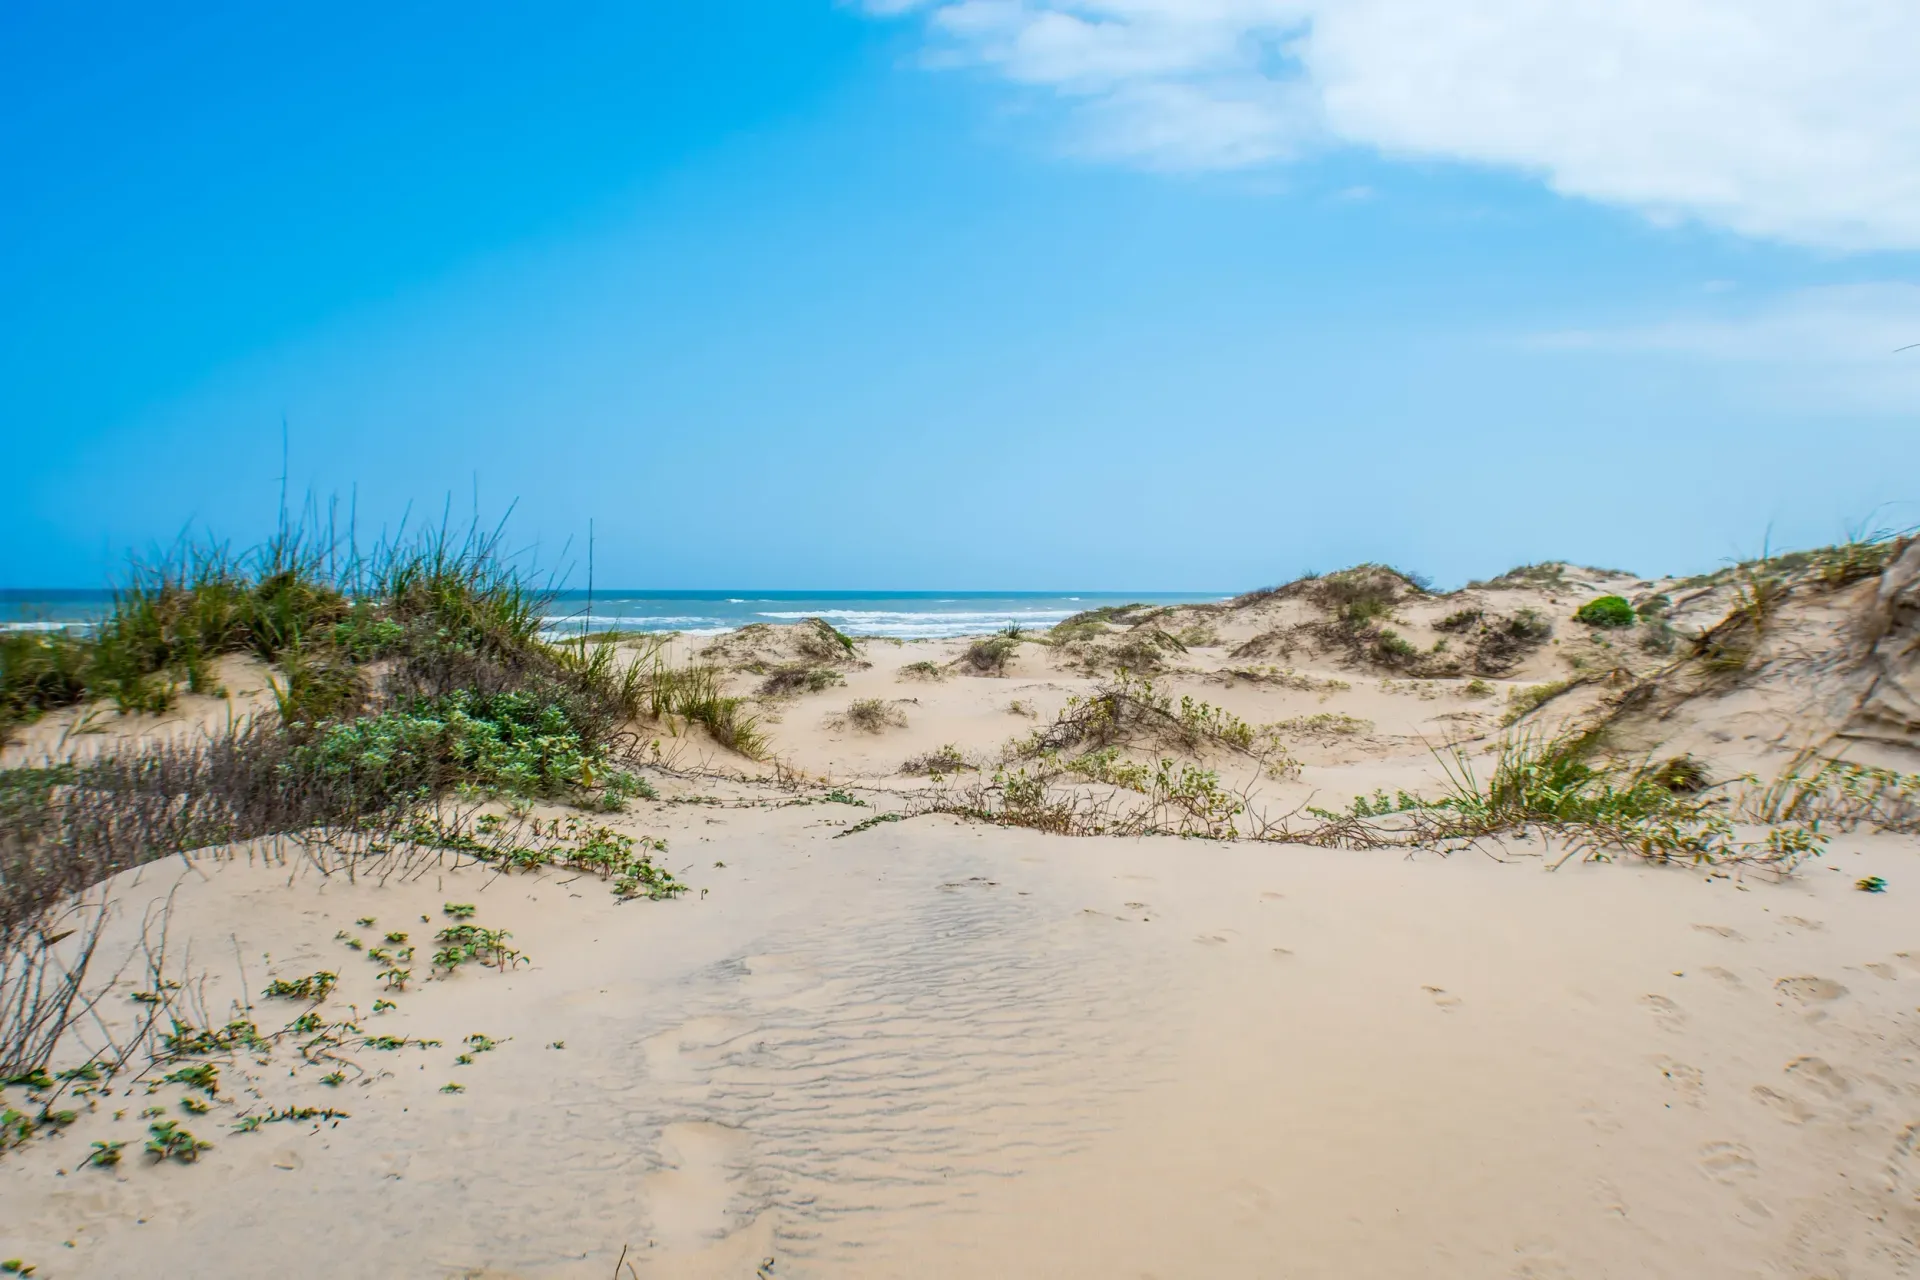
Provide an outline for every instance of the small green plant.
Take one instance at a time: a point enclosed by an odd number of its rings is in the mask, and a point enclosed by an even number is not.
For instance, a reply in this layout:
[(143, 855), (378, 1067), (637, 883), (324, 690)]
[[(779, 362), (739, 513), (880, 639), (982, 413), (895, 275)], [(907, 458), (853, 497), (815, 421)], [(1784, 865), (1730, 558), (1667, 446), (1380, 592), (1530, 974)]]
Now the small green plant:
[(835, 834), (834, 838), (854, 835), (874, 828), (880, 825), (900, 821), (903, 815), (896, 813), (883, 813), (864, 819), (845, 828)]
[(1888, 882), (1881, 876), (1873, 875), (1856, 880), (1855, 888), (1861, 891), (1871, 893), (1882, 893), (1886, 890)]
[(1470, 680), (1462, 687), (1461, 692), (1463, 696), (1475, 699), (1481, 699), (1494, 696), (1496, 691), (1493, 685), (1483, 679), (1477, 677)]
[(359, 917), (355, 922), (357, 926), (364, 928), (373, 928), (376, 924), (376, 917)]
[(365, 1036), (362, 1042), (366, 1047), (383, 1051), (397, 1051), (411, 1045), (422, 1049), (442, 1046), (442, 1041), (435, 1039), (410, 1038), (387, 1035)]
[(1617, 595), (1608, 595), (1595, 598), (1582, 605), (1574, 615), (1576, 621), (1597, 628), (1623, 628), (1633, 626), (1637, 619), (1636, 611), (1626, 599)]
[(92, 1143), (92, 1150), (82, 1163), (87, 1166), (102, 1168), (108, 1168), (119, 1164), (122, 1158), (121, 1151), (128, 1144), (124, 1141), (103, 1141), (97, 1140)]
[(329, 1087), (337, 1087), (345, 1081), (345, 1072), (335, 1070), (321, 1077), (321, 1083)]
[(303, 1000), (315, 1002), (325, 1001), (337, 983), (339, 974), (327, 971), (320, 971), (295, 980), (276, 979), (270, 983), (263, 993), (264, 997)]
[(477, 913), (477, 905), (468, 903), (459, 904), (446, 902), (443, 906), (443, 912), (448, 916), (456, 920), (466, 920), (471, 918)]
[(32, 1136), (37, 1126), (28, 1114), (12, 1108), (0, 1109), (0, 1152), (25, 1144)]
[(439, 1092), (446, 1094), (456, 1094), (465, 1092), (465, 1086), (456, 1082), (448, 1082), (440, 1087)]
[(866, 807), (866, 802), (862, 800), (841, 788), (835, 788), (828, 791), (820, 797), (821, 803), (834, 803), (858, 807)]
[(176, 1069), (162, 1078), (162, 1083), (178, 1083), (188, 1088), (202, 1091), (211, 1097), (217, 1093), (219, 1071), (217, 1065), (210, 1063), (199, 1063)]
[(945, 679), (946, 673), (942, 667), (930, 660), (918, 660), (904, 665), (898, 670), (898, 679), (905, 680), (938, 681)]
[(444, 945), (433, 956), (434, 967), (450, 973), (468, 961), (492, 965), (503, 971), (518, 963), (531, 963), (521, 952), (506, 945), (506, 940), (512, 936), (510, 932), (461, 923), (442, 930), (435, 939)]
[(0, 1274), (7, 1274), (23, 1276), (31, 1276), (36, 1273), (37, 1267), (18, 1258), (0, 1260)]
[(145, 1145), (145, 1152), (157, 1163), (172, 1159), (180, 1163), (194, 1163), (203, 1152), (212, 1148), (212, 1144), (199, 1139), (173, 1121), (156, 1121), (149, 1126), (149, 1139)]

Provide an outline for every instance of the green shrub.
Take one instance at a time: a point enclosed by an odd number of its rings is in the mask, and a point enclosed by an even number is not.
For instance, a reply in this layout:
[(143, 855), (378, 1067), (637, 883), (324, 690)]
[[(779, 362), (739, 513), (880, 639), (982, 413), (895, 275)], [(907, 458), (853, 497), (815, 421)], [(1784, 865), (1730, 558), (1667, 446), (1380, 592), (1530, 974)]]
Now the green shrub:
[(1631, 627), (1636, 622), (1636, 614), (1632, 605), (1624, 598), (1616, 595), (1597, 597), (1581, 606), (1575, 614), (1575, 620), (1587, 625), (1602, 628), (1616, 628)]
[(594, 785), (596, 774), (610, 774), (602, 753), (588, 746), (564, 706), (517, 691), (488, 695), (458, 689), (450, 694), (325, 727), (310, 743), (296, 750), (290, 766), (345, 785), (352, 792), (374, 800), (430, 791), (460, 781), (487, 792), (530, 797), (552, 797)]

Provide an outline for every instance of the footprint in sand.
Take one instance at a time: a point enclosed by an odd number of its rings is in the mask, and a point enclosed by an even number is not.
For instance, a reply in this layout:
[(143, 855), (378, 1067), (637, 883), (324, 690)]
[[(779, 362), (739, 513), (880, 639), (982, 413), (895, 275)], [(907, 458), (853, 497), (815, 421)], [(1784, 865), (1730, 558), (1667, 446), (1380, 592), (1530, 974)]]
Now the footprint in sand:
[(1462, 1003), (1461, 998), (1448, 992), (1444, 989), (1436, 986), (1423, 985), (1422, 990), (1428, 993), (1435, 1005), (1449, 1011), (1457, 1007)]
[(1744, 985), (1739, 976), (1731, 971), (1718, 966), (1707, 966), (1701, 971), (1734, 987), (1740, 987)]
[(1744, 936), (1730, 927), (1718, 925), (1704, 924), (1695, 924), (1691, 927), (1697, 931), (1711, 934), (1732, 941), (1745, 941)]
[(1284, 898), (1286, 894), (1276, 891), (1263, 891), (1260, 896), (1262, 900), (1279, 900)]
[(1803, 1056), (1790, 1061), (1784, 1069), (1793, 1082), (1836, 1101), (1851, 1092), (1851, 1086), (1847, 1078), (1819, 1056)]
[(650, 1221), (652, 1239), (672, 1251), (695, 1250), (727, 1234), (732, 1223), (729, 1211), (735, 1179), (746, 1157), (750, 1141), (745, 1132), (708, 1121), (684, 1121), (666, 1125), (660, 1136), (657, 1167), (639, 1179), (640, 1198)]
[(1699, 1068), (1670, 1058), (1662, 1057), (1654, 1060), (1654, 1065), (1658, 1068), (1669, 1085), (1684, 1101), (1693, 1106), (1699, 1106), (1704, 1092), (1704, 1078)]
[(1824, 923), (1819, 921), (1793, 915), (1785, 915), (1780, 918), (1782, 922), (1795, 927), (1802, 928), (1812, 931), (1818, 931), (1824, 929)]
[(1804, 975), (1779, 979), (1774, 985), (1776, 990), (1804, 1005), (1828, 1003), (1848, 994), (1847, 988), (1832, 980), (1821, 977)]
[(1904, 1192), (1913, 1197), (1920, 1198), (1920, 1169), (1915, 1168), (1915, 1153), (1920, 1150), (1920, 1122), (1906, 1126), (1897, 1136), (1890, 1153), (1887, 1170), (1892, 1190), (1897, 1194)]
[(1552, 1242), (1543, 1240), (1518, 1242), (1514, 1248), (1515, 1261), (1509, 1275), (1514, 1280), (1567, 1280), (1574, 1275)]
[(1699, 1166), (1706, 1175), (1726, 1185), (1733, 1185), (1756, 1175), (1760, 1170), (1750, 1150), (1739, 1143), (1722, 1141), (1706, 1143), (1700, 1150)]
[(1757, 1101), (1791, 1124), (1803, 1124), (1818, 1114), (1798, 1099), (1761, 1085), (1755, 1085), (1751, 1094)]
[(1868, 972), (1882, 979), (1891, 981), (1898, 980), (1899, 976), (1898, 972), (1893, 965), (1882, 962), (1871, 962), (1861, 966)]
[(1686, 1014), (1675, 1002), (1664, 996), (1656, 994), (1647, 994), (1642, 997), (1640, 1002), (1652, 1012), (1657, 1022), (1666, 1029), (1678, 1030), (1686, 1022)]

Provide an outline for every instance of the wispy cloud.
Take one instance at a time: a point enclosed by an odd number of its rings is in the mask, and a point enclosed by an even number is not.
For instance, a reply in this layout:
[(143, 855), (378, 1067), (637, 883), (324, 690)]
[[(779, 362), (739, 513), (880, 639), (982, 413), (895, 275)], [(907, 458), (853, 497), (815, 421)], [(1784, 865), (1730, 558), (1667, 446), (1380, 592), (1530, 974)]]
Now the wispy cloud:
[(1901, 413), (1920, 413), (1920, 349), (1899, 350), (1920, 342), (1920, 285), (1890, 282), (1804, 289), (1763, 299), (1740, 308), (1622, 327), (1560, 331), (1532, 336), (1528, 345), (1549, 349), (1676, 356), (1693, 361), (1745, 367), (1756, 387), (1819, 405), (1837, 405)]
[(1087, 150), (1149, 166), (1204, 169), (1269, 164), (1317, 147), (1359, 145), (1393, 156), (1436, 157), (1530, 171), (1564, 194), (1632, 207), (1660, 219), (1694, 218), (1746, 234), (1841, 249), (1920, 248), (1920, 77), (1913, 68), (1920, 44), (1920, 4), (1903, 0), (1480, 0), (1466, 6), (1419, 0), (863, 0), (869, 13), (920, 20), (938, 60), (981, 66), (1071, 103)]

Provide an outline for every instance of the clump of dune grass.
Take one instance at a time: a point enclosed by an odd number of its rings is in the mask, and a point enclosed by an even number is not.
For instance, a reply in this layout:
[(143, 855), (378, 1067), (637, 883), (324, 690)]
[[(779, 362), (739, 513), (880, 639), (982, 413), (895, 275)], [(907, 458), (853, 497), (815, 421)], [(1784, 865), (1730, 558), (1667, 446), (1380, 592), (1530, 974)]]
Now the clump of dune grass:
[(1312, 715), (1291, 718), (1269, 726), (1276, 732), (1311, 737), (1334, 737), (1363, 735), (1371, 732), (1374, 727), (1372, 721), (1342, 713), (1324, 712)]
[(947, 672), (940, 665), (928, 660), (917, 660), (903, 665), (897, 672), (897, 679), (937, 682), (945, 679)]
[(1004, 676), (1008, 666), (1017, 653), (1024, 636), (1018, 627), (1010, 627), (996, 635), (973, 640), (959, 658), (960, 665), (974, 674), (996, 676)]
[(1475, 580), (1468, 584), (1469, 589), (1529, 589), (1551, 591), (1570, 589), (1572, 585), (1567, 576), (1568, 565), (1564, 562), (1542, 562), (1517, 566), (1490, 580)]
[(757, 718), (745, 710), (745, 699), (723, 693), (719, 668), (707, 664), (676, 667), (656, 661), (648, 688), (649, 708), (653, 717), (671, 722), (674, 718), (702, 725), (719, 745), (751, 758), (758, 758), (765, 753), (766, 743)]
[(907, 722), (905, 714), (897, 705), (878, 698), (855, 699), (848, 707), (841, 718), (845, 725), (862, 732), (878, 734), (890, 728), (905, 727)]
[(938, 777), (976, 768), (966, 757), (956, 744), (948, 743), (935, 750), (910, 758), (902, 763), (899, 772), (911, 776), (929, 776)]
[(806, 618), (796, 628), (794, 647), (802, 656), (818, 662), (844, 662), (857, 656), (856, 641), (820, 617)]
[(1864, 826), (1876, 830), (1906, 834), (1920, 833), (1920, 774), (1902, 773), (1895, 770), (1839, 759), (1825, 758), (1810, 749), (1797, 754), (1764, 790), (1752, 798), (1748, 807), (1755, 820), (1772, 823), (1806, 822), (1841, 831), (1852, 831)]
[(767, 697), (781, 697), (807, 692), (817, 692), (846, 683), (844, 675), (832, 667), (802, 664), (773, 670), (763, 681), (759, 689), (761, 695)]

